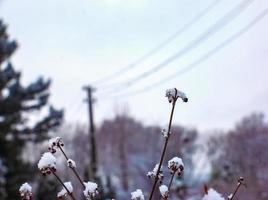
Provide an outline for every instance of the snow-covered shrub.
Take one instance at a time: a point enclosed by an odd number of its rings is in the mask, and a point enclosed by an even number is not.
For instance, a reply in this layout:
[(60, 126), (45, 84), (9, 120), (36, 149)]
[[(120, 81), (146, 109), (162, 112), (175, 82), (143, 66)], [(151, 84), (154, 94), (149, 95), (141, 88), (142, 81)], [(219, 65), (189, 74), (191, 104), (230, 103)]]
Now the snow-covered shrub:
[(20, 188), (19, 189), (20, 195), (22, 199), (23, 200), (32, 200), (32, 188), (27, 182), (23, 184), (22, 184)]
[(38, 163), (38, 167), (41, 172), (44, 176), (47, 175), (51, 174), (51, 172), (55, 172), (56, 170), (56, 158), (51, 154), (53, 153), (47, 152), (45, 153), (44, 153)]
[(141, 189), (137, 189), (136, 191), (132, 192), (131, 193), (131, 200), (145, 200), (144, 196)]
[(94, 199), (94, 198), (98, 193), (98, 185), (96, 183), (92, 182), (88, 181), (90, 182), (84, 182), (85, 188), (83, 192), (83, 193), (87, 200), (89, 200)]

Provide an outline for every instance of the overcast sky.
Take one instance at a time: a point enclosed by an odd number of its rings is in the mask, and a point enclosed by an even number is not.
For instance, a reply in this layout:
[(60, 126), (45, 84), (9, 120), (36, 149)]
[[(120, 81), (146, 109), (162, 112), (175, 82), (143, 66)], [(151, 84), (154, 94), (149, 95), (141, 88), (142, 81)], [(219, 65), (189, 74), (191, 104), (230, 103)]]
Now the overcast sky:
[[(268, 17), (267, 12), (268, 0), (243, 1), (239, 0), (199, 0), (51, 0), (2, 0), (0, 4), (0, 16), (10, 26), (8, 30), (12, 38), (18, 39), (20, 46), (12, 60), (16, 68), (22, 70), (24, 83), (28, 83), (40, 75), (53, 78), (51, 102), (58, 107), (65, 107), (67, 121), (80, 121), (85, 122), (87, 118), (87, 108), (83, 100), (86, 96), (81, 86), (89, 84), (126, 66), (138, 59), (175, 33), (179, 30), (183, 30), (178, 36), (162, 49), (132, 69), (115, 77), (107, 83), (107, 89), (114, 83), (120, 83), (119, 88), (126, 85), (126, 81), (130, 80), (157, 66), (168, 58), (175, 54), (174, 60), (151, 75), (144, 78), (125, 89), (122, 93), (132, 93), (173, 74), (197, 61), (209, 52), (213, 52), (211, 56), (203, 60), (192, 69), (148, 91), (134, 95), (112, 98), (100, 88), (94, 108), (97, 122), (111, 117), (123, 107), (127, 107), (130, 114), (140, 120), (149, 124), (156, 123), (163, 125), (167, 124), (170, 107), (165, 97), (165, 89), (175, 87), (179, 88), (189, 96), (190, 101), (186, 104), (180, 102), (176, 109), (175, 122), (205, 130), (223, 128), (227, 129), (231, 127), (242, 117), (256, 111), (260, 111), (268, 115)], [(261, 19), (249, 29), (227, 45), (214, 52), (214, 48), (244, 28), (261, 13), (263, 14)], [(223, 22), (221, 18), (241, 3), (244, 2), (243, 10), (238, 10)], [(209, 36), (204, 39), (198, 40), (205, 33)], [(215, 27), (213, 31), (209, 31), (210, 27)], [(220, 25), (213, 25), (221, 21)]]

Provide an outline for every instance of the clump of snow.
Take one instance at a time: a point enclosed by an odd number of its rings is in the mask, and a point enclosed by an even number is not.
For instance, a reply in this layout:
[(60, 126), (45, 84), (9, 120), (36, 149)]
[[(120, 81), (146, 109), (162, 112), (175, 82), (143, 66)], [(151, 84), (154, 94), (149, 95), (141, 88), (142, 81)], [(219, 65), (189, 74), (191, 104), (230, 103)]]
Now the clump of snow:
[(165, 185), (161, 185), (160, 187), (159, 185), (159, 189), (161, 196), (165, 199), (169, 198), (168, 197), (169, 191), (168, 192), (168, 187)]
[(164, 138), (168, 138), (171, 133), (169, 130), (169, 133), (166, 129), (162, 129), (162, 131), (161, 132)]
[(53, 172), (56, 171), (56, 159), (53, 155), (53, 154), (49, 152), (45, 152), (47, 153), (44, 153), (38, 163), (38, 167), (42, 174), (45, 175), (49, 175), (53, 170)]
[(176, 173), (178, 170), (178, 173), (181, 173), (184, 169), (184, 165), (182, 159), (178, 157), (176, 157), (172, 158), (172, 159), (168, 161), (168, 168), (169, 168), (171, 173)]
[(221, 194), (214, 190), (215, 189), (210, 188), (208, 191), (208, 194), (204, 195), (205, 196), (201, 199), (204, 200), (224, 200), (224, 199)]
[(20, 194), (22, 198), (22, 200), (31, 200), (32, 198), (32, 188), (27, 182), (23, 184), (22, 184), (20, 188), (19, 189)]
[(232, 199), (233, 198), (233, 194), (232, 193), (228, 196), (228, 200)]
[(141, 189), (137, 189), (136, 191), (132, 192), (131, 193), (131, 200), (144, 200), (145, 199)]
[(95, 197), (98, 193), (98, 185), (96, 183), (92, 182), (88, 181), (90, 182), (84, 182), (85, 188), (83, 192), (85, 197), (89, 200)]
[[(57, 195), (58, 198), (63, 197), (68, 195), (68, 190), (71, 194), (73, 191), (73, 187), (71, 183), (72, 182), (66, 182), (64, 183), (65, 187), (62, 188), (62, 189)], [(65, 188), (66, 186), (67, 190)]]
[(168, 99), (168, 100), (170, 103), (175, 101), (177, 98), (181, 98), (184, 102), (187, 102), (188, 100), (187, 96), (183, 92), (176, 89), (177, 88), (173, 88), (171, 89), (167, 89), (166, 92), (166, 96)]
[[(159, 167), (159, 164), (156, 164), (153, 170), (154, 171), (149, 171), (147, 174), (148, 177), (151, 178), (156, 178), (157, 174), (157, 171)], [(160, 170), (158, 176), (158, 178), (161, 182), (164, 177), (162, 170), (162, 166), (161, 165)]]
[(75, 161), (71, 160), (73, 159), (68, 159), (67, 162), (67, 166), (73, 169), (76, 168), (76, 164)]
[(48, 149), (51, 153), (56, 153), (56, 149), (62, 146), (64, 146), (64, 144), (61, 137), (54, 137), (56, 138), (51, 138), (48, 143), (49, 146)]

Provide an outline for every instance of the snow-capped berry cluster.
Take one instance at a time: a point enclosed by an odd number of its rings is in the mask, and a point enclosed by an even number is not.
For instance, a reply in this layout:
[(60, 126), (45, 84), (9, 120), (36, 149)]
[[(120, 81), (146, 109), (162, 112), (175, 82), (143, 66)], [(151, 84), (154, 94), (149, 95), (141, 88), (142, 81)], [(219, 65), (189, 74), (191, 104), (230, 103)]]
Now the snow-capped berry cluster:
[(168, 138), (170, 136), (171, 132), (170, 130), (169, 133), (166, 129), (162, 129), (162, 131), (161, 132), (164, 138)]
[(22, 184), (20, 188), (19, 189), (20, 195), (22, 198), (22, 200), (31, 200), (32, 198), (32, 188), (27, 182), (23, 184)]
[(68, 167), (73, 169), (76, 168), (76, 164), (75, 161), (71, 160), (73, 159), (68, 159), (67, 161), (67, 165)]
[(168, 167), (171, 173), (174, 174), (175, 174), (177, 171), (179, 175), (183, 172), (184, 168), (184, 165), (182, 159), (178, 157), (176, 157), (172, 158), (172, 159), (168, 161)]
[(168, 199), (169, 193), (168, 187), (165, 185), (161, 185), (160, 187), (159, 185), (159, 190), (161, 195), (163, 199)]
[(169, 103), (171, 103), (177, 100), (177, 98), (181, 98), (184, 102), (187, 102), (188, 100), (187, 96), (183, 92), (176, 89), (177, 88), (173, 88), (171, 89), (167, 89), (166, 92), (166, 96), (168, 99)]
[(64, 144), (61, 137), (54, 137), (56, 138), (51, 138), (48, 143), (49, 143), (49, 145), (48, 150), (52, 153), (56, 153), (56, 149), (60, 147), (64, 146)]
[(132, 192), (131, 193), (131, 200), (145, 200), (144, 196), (141, 189), (137, 189), (136, 191)]
[(83, 193), (87, 200), (90, 200), (95, 197), (98, 193), (98, 185), (96, 183), (92, 182), (88, 181), (90, 182), (84, 182), (85, 188), (83, 192)]
[(207, 195), (206, 193), (202, 199), (203, 200), (224, 200), (224, 199), (221, 194), (214, 190), (215, 189), (210, 188), (207, 193)]
[[(158, 171), (159, 164), (156, 164), (153, 170), (154, 171), (149, 171), (147, 174), (148, 177), (151, 178), (156, 178), (157, 174), (157, 169)], [(160, 183), (162, 181), (164, 177), (162, 169), (162, 165), (160, 168), (160, 170), (158, 175), (158, 179), (160, 180)]]
[(56, 170), (56, 158), (51, 154), (53, 153), (47, 152), (45, 153), (44, 153), (38, 163), (38, 167), (41, 172), (44, 175), (48, 175), (52, 173), (50, 172), (55, 172)]
[[(68, 195), (68, 192), (72, 193), (73, 191), (73, 187), (71, 183), (72, 182), (65, 182), (64, 185), (65, 187), (63, 187), (61, 191), (57, 194), (57, 197), (60, 199)], [(67, 189), (66, 191), (65, 186)]]

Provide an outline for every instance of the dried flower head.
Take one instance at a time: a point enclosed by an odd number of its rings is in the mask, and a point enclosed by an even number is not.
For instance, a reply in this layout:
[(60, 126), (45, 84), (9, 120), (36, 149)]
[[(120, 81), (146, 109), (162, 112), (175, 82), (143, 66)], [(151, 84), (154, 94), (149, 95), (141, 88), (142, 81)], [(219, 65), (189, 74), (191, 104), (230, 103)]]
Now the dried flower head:
[(162, 129), (162, 131), (161, 132), (164, 138), (168, 138), (170, 136), (171, 132), (169, 130), (169, 133), (166, 129)]
[[(156, 178), (157, 174), (157, 169), (158, 171), (159, 164), (156, 164), (153, 170), (154, 171), (149, 171), (147, 174), (148, 177), (151, 178)], [(164, 177), (162, 169), (162, 165), (160, 168), (160, 170), (158, 175), (158, 179), (160, 180), (160, 183), (162, 181)]]
[(73, 159), (68, 159), (67, 161), (67, 165), (68, 167), (73, 169), (76, 168), (76, 164), (75, 161), (71, 160)]
[(131, 193), (131, 200), (144, 200), (145, 199), (141, 189), (137, 189), (136, 191), (132, 192)]
[(166, 96), (168, 99), (169, 103), (173, 103), (179, 98), (180, 98), (184, 101), (182, 102), (188, 102), (188, 98), (186, 96), (184, 92), (183, 94), (183, 92), (176, 89), (177, 88), (173, 88), (171, 89), (167, 89), (166, 92)]
[(71, 193), (73, 193), (73, 187), (71, 183), (72, 182), (65, 182), (64, 184), (65, 186), (68, 190), (67, 192), (67, 190), (63, 187), (61, 191), (57, 194), (57, 198), (60, 199), (61, 199), (69, 194), (68, 193), (69, 190), (70, 194)]
[(88, 181), (90, 182), (84, 182), (85, 188), (83, 192), (85, 197), (86, 197), (87, 200), (89, 200), (95, 197), (98, 193), (98, 185), (96, 183), (92, 182)]
[(20, 194), (20, 195), (22, 198), (22, 200), (31, 200), (32, 198), (32, 188), (27, 182), (23, 184), (22, 184), (19, 190)]
[(53, 153), (47, 152), (45, 153), (44, 153), (38, 163), (38, 167), (41, 172), (44, 175), (48, 175), (52, 173), (50, 172), (55, 172), (56, 170), (56, 158), (51, 154)]
[(165, 185), (161, 185), (160, 187), (159, 185), (159, 190), (161, 195), (163, 199), (168, 199), (169, 194), (168, 187)]
[(56, 138), (51, 138), (48, 143), (49, 143), (49, 145), (48, 150), (52, 153), (56, 153), (56, 149), (60, 147), (64, 146), (64, 144), (61, 137), (54, 137)]
[(180, 174), (182, 173), (184, 169), (184, 165), (181, 158), (177, 157), (176, 157), (172, 158), (172, 159), (168, 161), (168, 167), (171, 173), (174, 174), (177, 172)]

